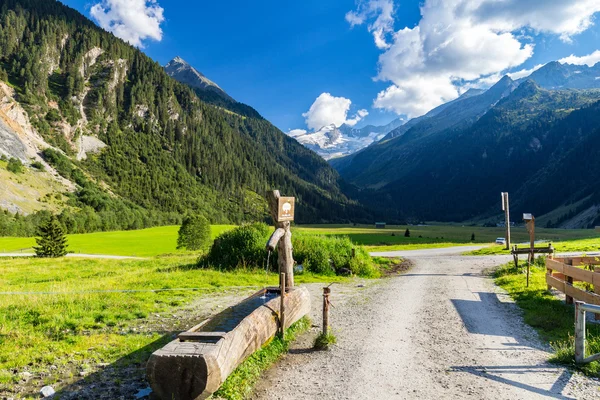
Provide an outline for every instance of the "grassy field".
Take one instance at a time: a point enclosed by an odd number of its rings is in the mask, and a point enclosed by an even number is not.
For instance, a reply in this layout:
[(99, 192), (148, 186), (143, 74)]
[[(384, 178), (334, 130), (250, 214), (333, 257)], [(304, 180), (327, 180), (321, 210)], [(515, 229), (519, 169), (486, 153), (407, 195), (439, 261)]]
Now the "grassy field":
[[(25, 371), (40, 379), (38, 387), (69, 378), (68, 374), (77, 374), (81, 371), (91, 370), (100, 363), (112, 363), (129, 355), (132, 363), (145, 361), (151, 351), (170, 339), (170, 333), (180, 325), (184, 328), (197, 324), (197, 320), (178, 320), (173, 314), (206, 295), (228, 291), (237, 286), (242, 296), (266, 285), (277, 285), (278, 274), (267, 275), (261, 270), (224, 273), (209, 269), (195, 269), (196, 256), (184, 256), (178, 255), (144, 260), (52, 259), (0, 259), (0, 397), (9, 395)], [(309, 274), (296, 275), (297, 283), (321, 281), (329, 282), (344, 280), (339, 277), (322, 277)], [(211, 311), (204, 305), (190, 310), (191, 318)]]
[[(69, 252), (88, 254), (102, 254), (145, 257), (176, 253), (186, 253), (176, 249), (178, 226), (166, 226), (133, 231), (118, 231), (68, 235)], [(0, 237), (0, 252), (13, 252), (17, 251), (30, 252), (35, 243), (35, 238), (24, 238)], [(213, 238), (234, 227), (230, 225), (212, 225), (211, 230)]]
[[(496, 272), (496, 283), (507, 291), (515, 301), (517, 305), (523, 309), (525, 322), (537, 330), (542, 340), (549, 342), (555, 352), (550, 361), (575, 366), (574, 359), (574, 308), (551, 294), (547, 289), (545, 278), (545, 270), (542, 259), (540, 265), (531, 269), (530, 286), (526, 288), (526, 276), (520, 271), (515, 270), (512, 263), (504, 266)], [(600, 326), (593, 324), (588, 324), (587, 334), (588, 354), (600, 352)], [(587, 375), (600, 376), (600, 362), (596, 361), (585, 365), (581, 368)]]
[[(314, 226), (300, 226), (295, 229), (307, 232), (326, 235), (346, 235), (355, 243), (368, 246), (371, 251), (402, 250), (425, 248), (457, 246), (457, 244), (484, 243), (493, 243), (497, 237), (505, 237), (505, 228), (487, 227), (478, 227), (455, 225), (396, 226), (388, 226), (384, 229), (376, 229), (372, 226), (328, 225), (316, 225)], [(537, 238), (541, 240), (562, 241), (587, 238), (598, 238), (600, 244), (600, 235), (593, 230), (585, 229), (578, 230), (550, 229), (538, 228), (536, 232)], [(515, 227), (511, 230), (514, 243), (528, 241), (528, 234), (524, 228)], [(405, 229), (410, 229), (410, 237), (404, 237)], [(471, 241), (471, 234), (475, 234), (475, 240)]]
[[(600, 251), (600, 237), (596, 238), (562, 241), (551, 242), (556, 252), (596, 252)], [(505, 250), (504, 246), (496, 245), (473, 251), (468, 254), (473, 255), (487, 255), (506, 254), (510, 254), (510, 250)], [(546, 243), (535, 244), (538, 247), (546, 246)], [(528, 244), (524, 244), (520, 247), (528, 247)]]

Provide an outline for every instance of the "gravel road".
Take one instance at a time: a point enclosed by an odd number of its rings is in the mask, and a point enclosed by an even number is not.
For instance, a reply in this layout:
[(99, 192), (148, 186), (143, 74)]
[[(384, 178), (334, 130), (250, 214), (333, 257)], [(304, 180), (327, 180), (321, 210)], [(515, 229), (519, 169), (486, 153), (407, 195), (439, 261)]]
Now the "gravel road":
[[(266, 374), (256, 388), (253, 399), (510, 399), (548, 398), (582, 399), (600, 398), (598, 382), (546, 362), (550, 350), (539, 341), (535, 332), (523, 323), (518, 309), (487, 275), (486, 270), (507, 261), (508, 257), (465, 257), (436, 251), (428, 254), (404, 255), (413, 261), (413, 268), (403, 275), (366, 284), (362, 287), (333, 285), (333, 306), (331, 319), (338, 343), (326, 352), (311, 351), (312, 340), (318, 331), (316, 326), (293, 345), (291, 352)], [(312, 285), (314, 325), (320, 325), (320, 288)]]

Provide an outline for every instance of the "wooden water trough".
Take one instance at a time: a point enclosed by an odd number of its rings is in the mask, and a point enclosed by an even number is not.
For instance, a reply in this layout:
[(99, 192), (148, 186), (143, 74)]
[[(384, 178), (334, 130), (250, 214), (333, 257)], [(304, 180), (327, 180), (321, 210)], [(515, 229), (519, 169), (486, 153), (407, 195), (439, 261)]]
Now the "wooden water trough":
[[(274, 337), (280, 327), (280, 319), (279, 314), (281, 297), (279, 288), (267, 288), (256, 293), (235, 306), (228, 309), (186, 332), (181, 333), (177, 338), (161, 349), (153, 353), (147, 365), (147, 376), (154, 395), (163, 400), (190, 400), (205, 399), (215, 392), (237, 366)], [(287, 290), (284, 299), (285, 317), (284, 328), (287, 328), (310, 312), (310, 295), (305, 287), (296, 287)]]

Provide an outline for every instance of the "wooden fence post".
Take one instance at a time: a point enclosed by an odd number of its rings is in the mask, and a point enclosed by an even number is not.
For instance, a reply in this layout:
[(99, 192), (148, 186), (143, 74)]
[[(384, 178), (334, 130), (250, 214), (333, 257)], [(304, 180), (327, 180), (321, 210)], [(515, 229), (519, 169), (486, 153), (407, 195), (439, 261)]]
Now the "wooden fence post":
[(585, 312), (582, 308), (583, 302), (577, 301), (575, 304), (575, 359), (576, 363), (582, 363), (585, 357), (586, 324), (585, 317)]
[(286, 274), (281, 272), (280, 285), (280, 312), (279, 316), (280, 322), (280, 330), (281, 338), (284, 339), (285, 335), (285, 307), (286, 285)]
[(323, 334), (325, 337), (328, 333), (329, 329), (329, 304), (330, 306), (329, 298), (331, 290), (329, 287), (324, 287), (323, 290)]
[[(599, 281), (597, 285), (596, 283), (596, 277), (594, 277), (593, 282), (593, 292), (600, 295), (600, 283)], [(596, 273), (600, 273), (600, 267), (594, 267), (594, 272)], [(596, 321), (600, 320), (600, 314), (595, 313), (595, 319)]]
[(280, 194), (278, 190), (267, 192), (267, 198), (269, 205), (271, 214), (277, 231), (275, 232), (267, 245), (268, 250), (274, 250), (274, 247), (277, 246), (278, 252), (278, 265), (280, 273), (284, 273), (287, 280), (286, 285), (288, 289), (294, 288), (294, 280), (293, 269), (294, 263), (291, 236), (290, 221), (279, 221), (279, 202)]

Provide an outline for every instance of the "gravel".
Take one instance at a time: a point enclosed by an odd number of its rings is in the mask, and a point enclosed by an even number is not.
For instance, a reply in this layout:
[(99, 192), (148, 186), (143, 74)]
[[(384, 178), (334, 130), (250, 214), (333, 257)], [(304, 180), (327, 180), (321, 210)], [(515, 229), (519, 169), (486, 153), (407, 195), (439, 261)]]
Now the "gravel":
[[(598, 382), (559, 366), (547, 363), (549, 348), (540, 342), (535, 331), (523, 323), (519, 308), (493, 282), (485, 271), (507, 261), (508, 257), (463, 257), (449, 252), (445, 257), (439, 250), (431, 254), (420, 254), (410, 260), (415, 264), (408, 273), (378, 282), (367, 282), (362, 289), (355, 285), (333, 285), (331, 320), (338, 342), (328, 351), (312, 351), (312, 341), (320, 329), (316, 326), (292, 346), (291, 352), (266, 373), (253, 394), (254, 399), (465, 399), (521, 399), (538, 398), (585, 399), (600, 398)], [(315, 325), (320, 325), (320, 287), (312, 285), (313, 305), (312, 317)]]

